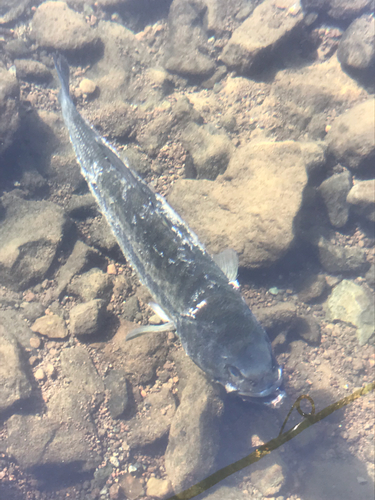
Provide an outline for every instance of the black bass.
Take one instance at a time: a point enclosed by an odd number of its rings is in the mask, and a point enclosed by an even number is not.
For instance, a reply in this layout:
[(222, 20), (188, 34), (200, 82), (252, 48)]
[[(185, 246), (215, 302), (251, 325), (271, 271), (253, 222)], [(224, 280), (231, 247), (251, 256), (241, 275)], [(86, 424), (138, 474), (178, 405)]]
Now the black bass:
[[(268, 336), (256, 319), (238, 291), (231, 282), (236, 276), (234, 252), (224, 252), (215, 259), (208, 254), (196, 236), (163, 197), (153, 192), (141, 178), (128, 165), (123, 162), (111, 147), (84, 119), (77, 110), (69, 94), (69, 68), (65, 58), (57, 54), (54, 59), (61, 87), (59, 96), (63, 117), (83, 175), (103, 214), (107, 220), (126, 258), (138, 274), (141, 282), (147, 286), (162, 311), (168, 325), (161, 325), (161, 329), (175, 328), (185, 352), (211, 379), (223, 385), (228, 392), (235, 392), (244, 399), (254, 399), (278, 406), (285, 394), (282, 388), (282, 369), (274, 358)], [(148, 331), (148, 327), (141, 327), (132, 337)]]

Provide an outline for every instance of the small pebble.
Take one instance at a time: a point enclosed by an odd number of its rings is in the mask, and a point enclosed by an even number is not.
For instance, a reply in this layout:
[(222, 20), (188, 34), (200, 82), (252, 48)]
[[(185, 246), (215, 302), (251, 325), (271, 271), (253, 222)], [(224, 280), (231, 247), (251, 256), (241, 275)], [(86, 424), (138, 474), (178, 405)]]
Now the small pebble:
[(111, 456), (109, 460), (112, 465), (116, 468), (118, 468), (120, 465), (118, 458), (114, 456)]
[(117, 274), (115, 265), (112, 263), (107, 266), (107, 274), (114, 275), (116, 275)]
[(85, 94), (90, 95), (94, 93), (97, 87), (95, 83), (93, 81), (86, 78), (85, 78), (80, 82), (79, 86), (80, 90)]
[(40, 368), (36, 370), (34, 374), (35, 379), (40, 380), (40, 381), (45, 379), (45, 373), (43, 369), (41, 368)]
[(41, 340), (37, 337), (31, 337), (29, 343), (30, 341), (30, 346), (35, 349), (36, 349), (40, 348), (41, 344)]
[(53, 377), (55, 374), (55, 368), (50, 362), (46, 367), (46, 372), (49, 377)]

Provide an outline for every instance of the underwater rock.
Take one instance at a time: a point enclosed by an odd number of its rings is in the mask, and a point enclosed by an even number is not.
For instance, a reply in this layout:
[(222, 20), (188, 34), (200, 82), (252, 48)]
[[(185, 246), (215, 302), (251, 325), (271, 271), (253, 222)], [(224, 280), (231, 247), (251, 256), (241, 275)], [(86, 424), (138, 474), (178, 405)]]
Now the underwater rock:
[[(191, 123), (182, 131), (182, 142), (184, 146), (190, 154), (193, 160), (193, 169), (195, 170), (197, 178), (202, 179), (214, 180), (220, 174), (225, 172), (233, 150), (233, 146), (228, 136), (215, 130), (214, 133), (207, 127)], [(195, 175), (189, 175), (188, 171), (188, 177), (195, 177)]]
[(69, 320), (70, 318), (70, 332), (74, 335), (78, 336), (83, 335), (93, 335), (99, 333), (101, 328), (102, 327), (106, 317), (106, 302), (101, 299), (94, 299), (87, 302), (74, 306), (70, 311)]
[(70, 387), (80, 397), (85, 395), (89, 399), (94, 395), (98, 396), (101, 401), (104, 396), (104, 383), (98, 373), (86, 349), (81, 346), (75, 346), (75, 347), (63, 349), (60, 356), (62, 374), (70, 381)]
[(375, 71), (375, 48), (374, 43), (375, 21), (373, 15), (365, 15), (355, 20), (344, 33), (340, 41), (337, 53), (338, 59), (342, 65), (352, 69), (364, 72), (371, 70)]
[(32, 20), (32, 28), (31, 35), (41, 47), (71, 52), (91, 48), (97, 43), (98, 37), (95, 31), (89, 27), (85, 20), (84, 16), (70, 9), (65, 2), (59, 1), (48, 1), (41, 4), (36, 10)]
[(298, 297), (300, 301), (307, 303), (313, 302), (320, 298), (323, 294), (327, 288), (327, 283), (324, 275), (321, 274), (317, 275), (313, 274), (304, 278), (300, 284), (300, 289), (298, 293)]
[(202, 371), (185, 355), (183, 361), (185, 366), (184, 371), (188, 371), (189, 375), (185, 382), (185, 386), (182, 390), (180, 403), (172, 420), (165, 457), (165, 467), (168, 478), (177, 492), (189, 487), (208, 476), (212, 472), (219, 447), (219, 422), (223, 409), (223, 403), (219, 395), (218, 389), (209, 382)]
[(10, 23), (15, 20), (24, 13), (29, 6), (33, 5), (32, 0), (2, 0), (0, 8), (0, 25)]
[(351, 175), (348, 171), (344, 171), (344, 172), (333, 175), (321, 183), (319, 190), (325, 204), (331, 224), (335, 227), (341, 227), (345, 225), (348, 220), (349, 214), (349, 206), (347, 202), (347, 196), (350, 190), (352, 184)]
[(206, 32), (203, 17), (206, 7), (203, 3), (199, 3), (189, 0), (173, 0), (170, 8), (168, 17), (169, 35), (169, 40), (166, 47), (166, 53), (164, 65), (167, 70), (176, 73), (190, 77), (206, 77), (213, 73), (215, 66), (214, 61), (207, 55), (209, 52), (208, 36)]
[(2, 236), (0, 242), (0, 281), (3, 285), (15, 290), (22, 290), (34, 282), (41, 282), (50, 268), (60, 245), (69, 223), (62, 208), (55, 204), (45, 201), (26, 201), (18, 198), (8, 200), (5, 219), (0, 224), (0, 232)]
[(319, 260), (324, 269), (329, 273), (353, 273), (359, 275), (364, 272), (365, 272), (368, 265), (364, 249), (357, 247), (353, 247), (334, 245), (322, 236), (318, 241)]
[(326, 14), (336, 20), (343, 21), (354, 19), (363, 13), (363, 12), (371, 10), (372, 0), (302, 0), (303, 7), (306, 12), (319, 12), (324, 15)]
[(176, 409), (176, 403), (169, 384), (164, 384), (161, 388), (159, 392), (149, 392), (140, 405), (141, 413), (137, 415), (128, 421), (129, 431), (126, 437), (126, 442), (130, 449), (139, 449), (159, 441), (163, 438), (167, 437)]
[(83, 302), (87, 302), (96, 299), (103, 299), (107, 306), (109, 302), (112, 294), (113, 284), (109, 275), (97, 268), (92, 268), (87, 272), (73, 279), (71, 283), (69, 284), (67, 289), (69, 294), (80, 297)]
[(10, 146), (12, 142), (14, 134), (18, 128), (19, 122), (19, 84), (14, 74), (13, 74), (0, 64), (0, 79), (1, 83), (0, 94), (0, 154)]
[(31, 327), (31, 330), (38, 333), (51, 339), (62, 339), (68, 337), (68, 331), (66, 327), (65, 322), (61, 317), (55, 314), (50, 314), (38, 318)]
[(268, 266), (279, 259), (288, 251), (294, 240), (294, 221), (302, 202), (302, 194), (307, 182), (307, 177), (303, 153), (299, 144), (292, 141), (248, 144), (235, 151), (224, 174), (218, 176), (215, 181), (203, 180), (178, 180), (172, 187), (168, 200), (171, 205), (183, 218), (206, 246), (211, 253), (217, 253), (224, 248), (233, 248), (239, 255), (240, 265), (251, 268)]
[(57, 298), (63, 293), (73, 277), (89, 266), (90, 261), (94, 260), (98, 261), (99, 259), (98, 252), (81, 241), (79, 239), (75, 244), (72, 251), (64, 265), (59, 269), (57, 277), (57, 287), (54, 293), (55, 297)]
[(375, 99), (371, 98), (361, 103), (356, 105), (343, 114), (336, 118), (326, 136), (326, 141), (328, 145), (328, 152), (334, 155), (338, 162), (350, 169), (356, 170), (369, 168), (373, 169), (375, 157), (375, 137), (373, 132), (375, 127)]
[(135, 385), (144, 385), (149, 383), (156, 378), (156, 370), (164, 365), (168, 351), (167, 334), (163, 333), (154, 333), (135, 338), (130, 341), (126, 341), (126, 335), (139, 325), (122, 320), (118, 329), (114, 337), (108, 342), (104, 348), (103, 353), (108, 362), (116, 365), (117, 362), (121, 363), (121, 369), (125, 372), (125, 376)]
[(7, 422), (8, 438), (7, 442), (9, 455), (15, 458), (17, 462), (22, 468), (36, 473), (45, 478), (50, 477), (53, 472), (56, 477), (77, 474), (93, 470), (100, 464), (102, 459), (98, 453), (93, 449), (88, 436), (84, 429), (79, 428), (77, 421), (69, 422), (60, 422), (44, 416), (24, 415), (13, 415)]
[(116, 419), (119, 418), (129, 411), (130, 403), (128, 389), (128, 383), (125, 377), (123, 372), (119, 370), (111, 370), (108, 375), (104, 379), (105, 389), (109, 392), (109, 397), (108, 406), (111, 416)]
[(15, 59), (14, 62), (16, 69), (17, 78), (30, 82), (43, 83), (47, 82), (52, 79), (52, 74), (50, 70), (43, 64), (37, 61), (29, 59)]
[(361, 286), (349, 280), (344, 280), (334, 288), (326, 303), (327, 318), (331, 321), (339, 320), (351, 324), (357, 328), (357, 337), (360, 345), (364, 345), (371, 337), (374, 334), (375, 322), (373, 297)]
[(0, 325), (5, 329), (7, 333), (11, 335), (23, 348), (28, 349), (30, 346), (30, 340), (34, 335), (32, 331), (25, 321), (21, 310), (21, 314), (17, 311), (13, 309), (7, 309), (5, 310), (0, 310)]
[(21, 349), (17, 341), (9, 334), (4, 326), (0, 323), (0, 413), (10, 408), (15, 404), (30, 397), (32, 391), (32, 387), (25, 370), (26, 363), (23, 357)]
[(220, 58), (228, 67), (236, 69), (242, 73), (246, 73), (255, 72), (265, 68), (274, 54), (277, 48), (295, 33), (298, 28), (302, 25), (303, 19), (303, 12), (299, 1), (291, 0), (285, 0), (278, 3), (273, 0), (266, 0), (255, 8), (253, 12), (233, 33)]
[(146, 490), (147, 495), (159, 499), (164, 499), (172, 495), (173, 491), (170, 481), (154, 477), (149, 477), (151, 478), (147, 481)]
[(372, 180), (359, 181), (353, 186), (348, 194), (347, 198), (347, 202), (353, 207), (353, 210), (366, 218), (371, 221), (375, 223), (375, 179), (370, 179)]

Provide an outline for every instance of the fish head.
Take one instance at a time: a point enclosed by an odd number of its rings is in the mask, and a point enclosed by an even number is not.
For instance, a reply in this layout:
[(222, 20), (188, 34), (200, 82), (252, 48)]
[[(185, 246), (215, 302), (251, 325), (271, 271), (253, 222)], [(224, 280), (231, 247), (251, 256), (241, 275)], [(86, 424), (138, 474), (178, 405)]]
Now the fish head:
[(276, 407), (279, 407), (285, 395), (283, 388), (283, 373), (282, 368), (277, 362), (273, 355), (269, 341), (267, 339), (263, 342), (250, 343), (242, 347), (241, 351), (234, 354), (230, 351), (225, 354), (225, 361), (223, 375), (219, 381), (226, 388), (227, 392), (236, 392), (244, 401), (254, 401)]
[(282, 385), (283, 381), (283, 373), (282, 368), (277, 362), (272, 352), (271, 343), (265, 331), (257, 321), (249, 309), (241, 315), (227, 315), (207, 321), (195, 321), (191, 320), (179, 325), (180, 337), (185, 350), (197, 365), (209, 375), (211, 379), (223, 385), (228, 393), (235, 393), (247, 401), (254, 401), (275, 407), (279, 407), (285, 395)]

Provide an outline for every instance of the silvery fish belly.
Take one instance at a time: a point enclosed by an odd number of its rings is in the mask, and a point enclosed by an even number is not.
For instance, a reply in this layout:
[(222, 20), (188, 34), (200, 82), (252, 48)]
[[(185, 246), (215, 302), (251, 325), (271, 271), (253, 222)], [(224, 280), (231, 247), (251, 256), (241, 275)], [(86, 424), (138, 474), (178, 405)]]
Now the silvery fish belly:
[(225, 258), (211, 258), (195, 235), (163, 198), (152, 191), (129, 166), (123, 162), (106, 142), (78, 113), (69, 94), (69, 70), (66, 60), (57, 54), (55, 64), (61, 84), (60, 99), (63, 117), (84, 176), (103, 214), (106, 218), (127, 260), (137, 272), (142, 283), (146, 285), (169, 321), (175, 328), (185, 351), (198, 366), (213, 380), (223, 385), (228, 392), (236, 392), (244, 399), (255, 399), (277, 406), (285, 395), (282, 387), (282, 370), (275, 360), (267, 334), (259, 324), (240, 294), (230, 282), (225, 272)]

